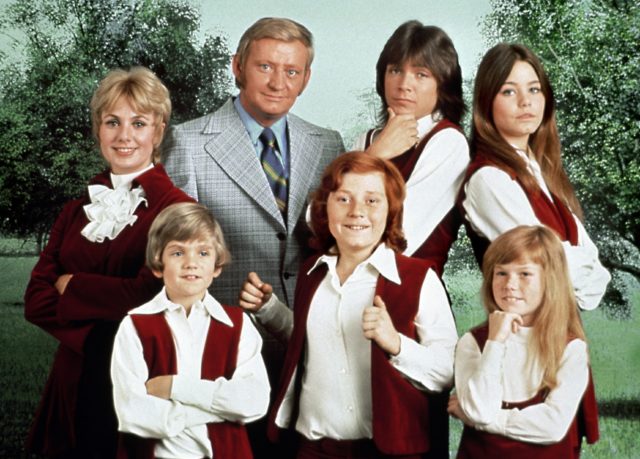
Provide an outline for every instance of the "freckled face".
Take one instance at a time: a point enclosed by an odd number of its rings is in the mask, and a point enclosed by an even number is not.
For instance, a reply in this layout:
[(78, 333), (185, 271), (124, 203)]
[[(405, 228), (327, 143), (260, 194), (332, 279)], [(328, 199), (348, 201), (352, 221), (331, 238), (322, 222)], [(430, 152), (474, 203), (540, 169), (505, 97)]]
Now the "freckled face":
[(243, 108), (262, 126), (270, 126), (276, 121), (288, 113), (298, 97), (307, 85), (310, 75), (310, 70), (307, 66), (308, 56), (308, 49), (298, 40), (289, 42), (268, 38), (264, 38), (251, 43), (245, 63), (241, 63), (237, 57), (233, 58), (233, 73), (242, 86), (239, 97)]
[(531, 326), (535, 312), (541, 304), (543, 295), (542, 274), (541, 266), (528, 260), (518, 260), (518, 261), (502, 265), (497, 265), (494, 269), (492, 284), (492, 290), (495, 302), (502, 311), (517, 313), (522, 317), (524, 326)]
[(527, 149), (529, 136), (535, 132), (542, 122), (545, 106), (545, 97), (542, 92), (539, 78), (534, 69), (530, 64), (524, 61), (516, 61), (508, 77), (501, 87), (493, 102), (493, 118), (496, 128), (502, 137), (509, 143), (523, 150)]
[(336, 241), (340, 254), (357, 255), (364, 259), (368, 257), (379, 243), (386, 228), (386, 223), (388, 212), (388, 202), (385, 190), (383, 173), (356, 174), (348, 172), (342, 178), (342, 183), (339, 189), (329, 194), (327, 205), (327, 209), (329, 229)]
[(132, 106), (127, 98), (122, 97), (117, 100), (113, 106), (102, 114), (98, 135), (101, 153), (110, 166), (111, 170), (114, 174), (128, 174), (142, 170), (151, 164), (154, 147), (160, 142), (164, 128), (164, 122), (160, 127), (156, 125), (155, 115), (148, 113), (138, 113)]
[(387, 65), (384, 81), (385, 91), (385, 98), (388, 106), (397, 114), (412, 114), (418, 119), (432, 113), (437, 105), (438, 95), (438, 87), (437, 82), (431, 71), (427, 67), (414, 65), (408, 61), (400, 65)]
[(163, 279), (168, 298), (174, 303), (183, 305), (187, 310), (197, 301), (203, 299), (207, 289), (215, 278), (221, 273), (221, 268), (216, 266), (216, 254), (213, 241), (209, 238), (195, 240), (183, 241), (169, 241), (162, 253), (163, 271), (153, 271), (155, 276)]

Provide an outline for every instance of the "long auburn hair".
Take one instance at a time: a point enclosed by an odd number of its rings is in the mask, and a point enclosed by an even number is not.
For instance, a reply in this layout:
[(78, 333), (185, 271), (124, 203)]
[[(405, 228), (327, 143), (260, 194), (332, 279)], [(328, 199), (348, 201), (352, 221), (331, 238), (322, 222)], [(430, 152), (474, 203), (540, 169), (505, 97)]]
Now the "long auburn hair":
[(525, 161), (515, 152), (513, 147), (502, 137), (496, 128), (492, 110), (494, 100), (517, 61), (522, 61), (531, 65), (539, 78), (542, 92), (545, 98), (545, 107), (541, 124), (529, 138), (529, 146), (536, 160), (540, 165), (545, 182), (550, 190), (556, 195), (582, 220), (583, 216), (582, 209), (577, 199), (572, 185), (563, 167), (561, 156), (561, 148), (555, 114), (555, 104), (552, 87), (541, 63), (535, 54), (524, 45), (501, 43), (490, 49), (484, 56), (480, 64), (476, 75), (473, 98), (473, 122), (471, 136), (471, 150), (473, 155), (480, 151), (498, 165), (512, 170), (522, 182), (527, 192), (536, 194), (541, 192), (533, 176), (527, 169)]
[(401, 252), (406, 249), (407, 243), (402, 229), (403, 209), (403, 204), (405, 196), (405, 182), (397, 168), (389, 161), (372, 156), (360, 151), (356, 151), (341, 154), (329, 164), (323, 173), (319, 186), (313, 195), (310, 207), (310, 225), (313, 232), (312, 246), (327, 254), (336, 243), (335, 239), (329, 229), (327, 209), (327, 202), (330, 194), (340, 188), (345, 173), (366, 174), (381, 173), (384, 178), (385, 193), (388, 203), (388, 212), (385, 230), (380, 240), (396, 252)]
[(553, 230), (544, 226), (526, 226), (522, 225), (512, 229), (502, 234), (491, 243), (484, 256), (482, 267), (483, 274), (482, 293), (483, 302), (488, 314), (500, 309), (495, 301), (492, 284), (496, 266), (517, 262), (526, 262), (538, 264), (541, 268), (541, 286), (543, 293), (541, 302), (534, 313), (532, 335), (529, 344), (529, 354), (530, 362), (537, 362), (543, 370), (543, 377), (540, 388), (554, 389), (557, 385), (557, 374), (568, 340), (578, 338), (586, 341), (562, 243)]

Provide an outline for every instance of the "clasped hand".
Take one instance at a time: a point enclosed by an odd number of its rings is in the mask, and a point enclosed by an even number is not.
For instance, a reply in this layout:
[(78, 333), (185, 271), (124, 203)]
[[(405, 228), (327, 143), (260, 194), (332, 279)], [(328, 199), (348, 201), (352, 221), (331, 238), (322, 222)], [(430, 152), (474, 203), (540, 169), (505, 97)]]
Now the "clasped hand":
[(365, 307), (362, 319), (362, 326), (365, 337), (376, 342), (387, 354), (394, 356), (400, 352), (400, 336), (395, 328), (384, 303), (380, 296), (376, 295), (372, 306)]
[(269, 301), (273, 292), (273, 287), (269, 284), (263, 282), (255, 272), (250, 272), (242, 287), (239, 298), (239, 305), (246, 310), (254, 313), (259, 311), (263, 305)]

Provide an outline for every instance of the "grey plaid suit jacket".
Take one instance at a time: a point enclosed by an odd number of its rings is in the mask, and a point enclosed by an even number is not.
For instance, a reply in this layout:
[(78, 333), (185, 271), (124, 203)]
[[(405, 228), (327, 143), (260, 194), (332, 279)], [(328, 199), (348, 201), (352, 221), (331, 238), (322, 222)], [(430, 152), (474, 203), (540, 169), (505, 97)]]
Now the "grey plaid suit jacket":
[(279, 298), (292, 307), (296, 278), (299, 265), (307, 253), (308, 228), (305, 222), (305, 213), (309, 195), (317, 186), (323, 170), (344, 148), (340, 133), (311, 124), (292, 114), (288, 114), (290, 169), (287, 223), (283, 219), (249, 136), (230, 99), (216, 112), (171, 128), (167, 134), (163, 147), (165, 168), (176, 185), (211, 210), (221, 226), (232, 257), (231, 264), (224, 267), (219, 278), (214, 280), (210, 290), (214, 297), (224, 304), (236, 304), (242, 284), (249, 272), (254, 270), (266, 282), (271, 284)]

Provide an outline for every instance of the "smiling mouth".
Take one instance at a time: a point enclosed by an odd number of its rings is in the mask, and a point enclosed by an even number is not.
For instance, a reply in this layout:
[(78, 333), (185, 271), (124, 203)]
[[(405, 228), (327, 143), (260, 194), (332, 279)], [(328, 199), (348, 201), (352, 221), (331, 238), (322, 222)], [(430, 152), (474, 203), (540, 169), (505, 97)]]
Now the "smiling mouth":
[(351, 230), (359, 231), (364, 230), (369, 228), (368, 226), (360, 225), (345, 225), (345, 227)]
[(182, 279), (191, 280), (196, 280), (200, 279), (200, 276), (194, 275), (185, 275), (180, 277), (184, 278)]
[(507, 302), (514, 302), (521, 301), (521, 298), (517, 297), (510, 296), (506, 296), (502, 298), (502, 299)]
[(123, 154), (130, 154), (134, 152), (136, 148), (132, 147), (116, 147), (115, 149), (118, 153)]

